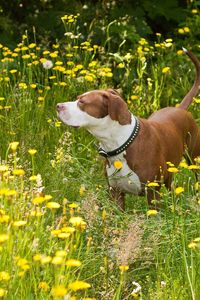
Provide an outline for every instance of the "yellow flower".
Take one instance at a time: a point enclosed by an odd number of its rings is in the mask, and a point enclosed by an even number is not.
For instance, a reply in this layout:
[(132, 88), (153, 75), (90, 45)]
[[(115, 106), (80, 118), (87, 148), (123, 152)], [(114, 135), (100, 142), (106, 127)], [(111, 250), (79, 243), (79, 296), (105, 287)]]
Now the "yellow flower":
[(170, 67), (165, 67), (162, 69), (162, 73), (165, 74), (170, 72)]
[(9, 239), (9, 235), (4, 233), (0, 234), (0, 243), (2, 243), (8, 240)]
[(127, 265), (120, 265), (119, 268), (122, 273), (126, 272), (129, 268), (129, 266)]
[(31, 48), (31, 49), (36, 47), (36, 44), (35, 43), (31, 43), (31, 45), (30, 43), (28, 47)]
[(198, 12), (198, 10), (197, 9), (193, 9), (191, 10), (192, 14), (197, 14)]
[(184, 27), (183, 29), (185, 33), (189, 33), (190, 32), (190, 28), (188, 27)]
[(10, 276), (8, 272), (3, 271), (1, 272), (0, 273), (0, 281), (9, 281), (10, 280)]
[(92, 286), (90, 284), (84, 281), (75, 281), (71, 283), (68, 285), (68, 288), (76, 292), (76, 291), (89, 288)]
[(41, 96), (39, 96), (38, 99), (38, 101), (44, 101), (45, 97)]
[(35, 175), (33, 175), (29, 177), (29, 180), (32, 181), (36, 181), (38, 177)]
[(175, 194), (178, 195), (182, 193), (183, 191), (184, 193), (184, 188), (182, 187), (177, 187), (175, 190)]
[(61, 265), (64, 261), (63, 257), (55, 256), (54, 258), (53, 256), (51, 263), (55, 265)]
[(146, 185), (149, 187), (158, 187), (160, 185), (156, 182), (150, 182)]
[(198, 191), (199, 187), (199, 183), (197, 181), (194, 185), (195, 190)]
[(12, 171), (13, 175), (22, 176), (26, 173), (25, 172), (23, 169), (15, 169)]
[(2, 288), (0, 288), (0, 298), (4, 297), (6, 293), (6, 290)]
[(27, 221), (20, 220), (18, 221), (13, 222), (13, 226), (16, 227), (21, 227), (26, 225), (27, 223)]
[(56, 202), (48, 202), (46, 205), (46, 207), (52, 209), (56, 209), (60, 208), (60, 204)]
[(200, 170), (200, 166), (195, 165), (191, 165), (187, 167), (189, 168), (187, 169), (194, 170)]
[(139, 96), (137, 95), (131, 95), (131, 100), (135, 100), (139, 99)]
[(89, 75), (85, 75), (84, 79), (85, 77), (85, 81), (86, 80), (90, 82), (94, 81), (94, 76)]
[(72, 203), (68, 205), (70, 208), (78, 208), (79, 207), (78, 204), (74, 203)]
[(60, 285), (53, 287), (51, 291), (52, 296), (55, 297), (64, 297), (67, 293), (67, 289), (63, 286), (65, 285)]
[(181, 162), (179, 165), (179, 166), (184, 168), (188, 168), (188, 164), (185, 162)]
[[(65, 239), (69, 238), (70, 237), (70, 233), (60, 232), (62, 233), (59, 233), (57, 234), (58, 238)], [(55, 234), (54, 233), (54, 235), (55, 235)]]
[(69, 221), (73, 226), (77, 226), (77, 227), (81, 226), (81, 227), (86, 225), (86, 224), (82, 218), (83, 217), (71, 217), (69, 220)]
[(15, 152), (19, 144), (19, 142), (11, 142), (9, 145), (9, 146), (13, 152)]
[(51, 256), (41, 256), (40, 262), (42, 263), (40, 264), (46, 264), (51, 262), (52, 258)]
[(42, 257), (42, 255), (41, 254), (37, 254), (33, 256), (33, 261), (40, 261)]
[(68, 260), (67, 260), (65, 264), (67, 265), (65, 266), (72, 267), (77, 267), (81, 266), (82, 263), (78, 260), (74, 259), (70, 259)]
[(190, 244), (189, 242), (188, 248), (192, 249), (196, 249), (197, 248), (197, 244), (195, 242), (191, 242)]
[(117, 161), (114, 161), (114, 167), (118, 170), (122, 168), (123, 167), (123, 163), (119, 160), (115, 160)]
[(49, 290), (49, 286), (46, 282), (42, 281), (44, 282), (40, 282), (38, 286), (39, 288), (45, 291), (48, 291)]
[(37, 197), (35, 197), (32, 201), (32, 202), (34, 205), (42, 203), (45, 201), (45, 198), (41, 196)]
[(15, 69), (13, 69), (9, 71), (11, 72), (9, 73), (13, 74), (17, 72), (17, 70)]
[(33, 156), (34, 155), (38, 152), (37, 151), (36, 149), (30, 149), (29, 148), (28, 153)]
[(178, 171), (179, 170), (175, 167), (170, 167), (166, 170), (168, 170), (168, 172), (173, 173), (177, 173)]
[(79, 188), (79, 192), (80, 196), (83, 196), (84, 192), (85, 194), (86, 189), (84, 185), (81, 185), (80, 190)]
[(179, 28), (178, 31), (179, 34), (184, 34), (185, 33), (183, 28)]
[(177, 55), (181, 55), (185, 52), (182, 50), (178, 50), (177, 53)]
[(38, 86), (35, 84), (30, 84), (30, 86), (33, 90), (34, 89)]
[(200, 237), (198, 237), (194, 239), (194, 242), (199, 243), (200, 241)]
[(119, 63), (117, 66), (117, 68), (121, 68), (121, 69), (125, 67), (124, 63)]
[(68, 256), (67, 255), (68, 252), (65, 250), (58, 250), (57, 252), (56, 250), (55, 256), (62, 257)]
[(156, 210), (148, 210), (147, 212), (147, 216), (157, 215), (158, 213), (158, 211)]

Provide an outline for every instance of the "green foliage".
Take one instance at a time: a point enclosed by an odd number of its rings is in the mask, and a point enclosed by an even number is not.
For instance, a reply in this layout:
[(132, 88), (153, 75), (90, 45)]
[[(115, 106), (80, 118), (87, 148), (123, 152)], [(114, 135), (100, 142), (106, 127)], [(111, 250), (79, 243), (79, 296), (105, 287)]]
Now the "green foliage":
[[(71, 15), (74, 3), (58, 1), (55, 11), (53, 1), (40, 2), (30, 1), (29, 12), (24, 18), (29, 18), (33, 9), (46, 12), (51, 10), (52, 14), (63, 11), (62, 3), (69, 4), (70, 14), (57, 18), (54, 38), (57, 42), (48, 44), (49, 38), (38, 40), (37, 29), (34, 38), (25, 33), (11, 48), (6, 44), (0, 44), (0, 238), (0, 297), (7, 299), (56, 299), (64, 297), (71, 300), (86, 299), (120, 300), (137, 298), (141, 300), (198, 299), (200, 286), (199, 263), (200, 235), (199, 214), (200, 210), (199, 183), (195, 174), (199, 176), (199, 159), (190, 167), (183, 161), (174, 175), (173, 186), (171, 192), (161, 185), (160, 211), (148, 208), (146, 197), (127, 195), (125, 212), (121, 212), (110, 199), (104, 172), (104, 161), (99, 158), (94, 146), (94, 138), (82, 129), (76, 130), (62, 124), (57, 117), (55, 107), (58, 102), (72, 101), (80, 94), (89, 90), (111, 87), (121, 88), (130, 110), (136, 115), (145, 117), (161, 107), (178, 104), (191, 86), (194, 79), (194, 67), (181, 50), (182, 45), (193, 50), (199, 57), (200, 51), (197, 28), (200, 18), (198, 13), (189, 11), (185, 20), (174, 29), (176, 40), (156, 33), (150, 41), (139, 34), (136, 21), (132, 27), (133, 18), (124, 15), (124, 11), (136, 7), (139, 20), (146, 19), (147, 9), (153, 21), (159, 15), (167, 19), (170, 9), (176, 9), (178, 3), (169, 1), (163, 5), (163, 12), (158, 1), (154, 15), (146, 1), (142, 1), (140, 6), (128, 1), (118, 3), (109, 9), (107, 1), (97, 2), (90, 10), (83, 8), (79, 15)], [(51, 31), (55, 21), (50, 22), (44, 12), (48, 27), (36, 16), (31, 16), (35, 21), (40, 22), (39, 32)], [(199, 123), (200, 102), (198, 94), (189, 109)], [(152, 33), (152, 29), (144, 22), (143, 32)], [(10, 2), (10, 13), (15, 10), (16, 3)], [(71, 284), (75, 282), (76, 286), (82, 289), (76, 290)], [(57, 34), (56, 30), (62, 26), (62, 31)], [(102, 9), (96, 18), (99, 7)], [(89, 19), (87, 26), (82, 24)]]

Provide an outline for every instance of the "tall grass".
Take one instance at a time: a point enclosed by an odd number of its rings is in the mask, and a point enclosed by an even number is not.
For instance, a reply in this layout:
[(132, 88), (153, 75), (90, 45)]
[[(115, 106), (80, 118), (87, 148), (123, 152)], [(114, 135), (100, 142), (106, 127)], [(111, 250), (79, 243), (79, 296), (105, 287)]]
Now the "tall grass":
[[(200, 225), (199, 220), (200, 206), (198, 175), (200, 162), (198, 158), (193, 166), (188, 166), (184, 160), (177, 169), (169, 165), (174, 173), (174, 181), (172, 191), (161, 188), (161, 211), (150, 210), (146, 199), (129, 195), (126, 199), (126, 212), (121, 212), (110, 200), (103, 168), (103, 161), (98, 156), (93, 145), (94, 139), (83, 130), (75, 130), (61, 124), (57, 117), (55, 109), (56, 103), (75, 99), (81, 93), (95, 88), (121, 87), (128, 104), (133, 113), (145, 117), (162, 106), (178, 104), (192, 83), (194, 72), (191, 64), (172, 40), (166, 40), (157, 34), (157, 41), (151, 45), (142, 37), (128, 53), (121, 44), (117, 53), (110, 53), (101, 45), (93, 45), (88, 41), (82, 41), (76, 24), (77, 16), (64, 16), (62, 20), (66, 30), (65, 38), (51, 48), (29, 41), (27, 35), (23, 36), (21, 42), (12, 50), (1, 44), (0, 106), (0, 155), (1, 159), (0, 170), (0, 297), (7, 299), (116, 299), (200, 299)], [(191, 110), (199, 122), (199, 101), (198, 96), (191, 106)], [(110, 48), (109, 25), (107, 31), (107, 42)]]

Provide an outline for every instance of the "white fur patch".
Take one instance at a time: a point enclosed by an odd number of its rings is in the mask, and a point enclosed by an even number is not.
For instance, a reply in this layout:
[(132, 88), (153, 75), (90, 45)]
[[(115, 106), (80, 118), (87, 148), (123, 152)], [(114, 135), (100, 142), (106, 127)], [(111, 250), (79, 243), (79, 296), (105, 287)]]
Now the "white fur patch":
[[(129, 167), (125, 159), (126, 158), (120, 158), (120, 162), (121, 161), (123, 165), (121, 169), (117, 170), (114, 166), (114, 161), (111, 162), (110, 165), (107, 165), (106, 168), (109, 184), (112, 187), (118, 188), (122, 191), (138, 195), (141, 190), (141, 183), (137, 174), (132, 171)], [(116, 160), (118, 159), (116, 156)]]

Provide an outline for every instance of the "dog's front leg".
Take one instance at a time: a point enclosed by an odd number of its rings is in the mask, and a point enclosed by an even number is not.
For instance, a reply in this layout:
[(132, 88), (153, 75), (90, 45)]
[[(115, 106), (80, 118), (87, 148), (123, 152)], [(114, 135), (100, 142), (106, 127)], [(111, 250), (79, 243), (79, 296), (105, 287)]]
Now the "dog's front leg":
[(120, 189), (112, 187), (110, 187), (110, 191), (112, 200), (119, 206), (121, 210), (124, 210), (125, 208), (125, 195)]

